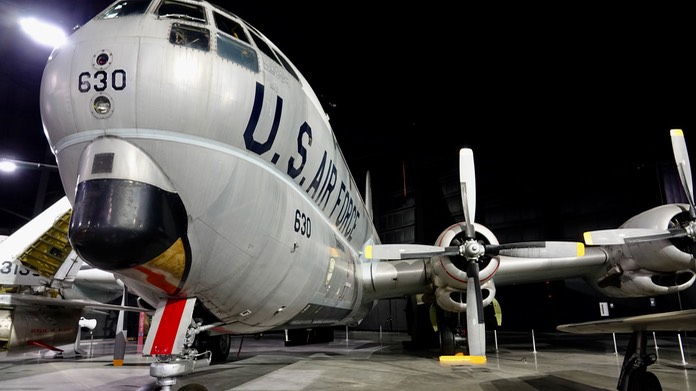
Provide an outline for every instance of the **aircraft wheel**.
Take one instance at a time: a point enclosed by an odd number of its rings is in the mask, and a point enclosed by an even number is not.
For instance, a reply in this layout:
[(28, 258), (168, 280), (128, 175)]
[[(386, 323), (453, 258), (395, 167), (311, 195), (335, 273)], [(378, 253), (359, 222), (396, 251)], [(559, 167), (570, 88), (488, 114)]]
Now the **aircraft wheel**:
[(643, 375), (641, 380), (642, 386), (641, 391), (662, 391), (661, 383), (655, 374), (651, 372), (646, 371)]
[(441, 355), (455, 355), (455, 335), (451, 326), (450, 322), (444, 321), (440, 321), (438, 325), (438, 329), (440, 338), (440, 345)]
[(231, 338), (230, 334), (211, 335), (207, 332), (204, 332), (197, 335), (193, 346), (198, 352), (211, 351), (211, 363), (225, 362), (228, 358), (231, 345)]
[(208, 347), (212, 354), (211, 362), (223, 362), (227, 360), (229, 353), (231, 345), (231, 341), (230, 334), (219, 334), (221, 335), (208, 336)]
[(152, 383), (140, 387), (135, 391), (159, 391), (161, 390), (161, 386), (156, 384), (157, 383)]
[(647, 371), (643, 372), (639, 371), (633, 371), (628, 377), (625, 385), (622, 391), (662, 391), (661, 383), (655, 374)]
[(180, 387), (182, 388), (179, 388), (179, 391), (208, 391), (208, 389), (202, 385), (194, 383)]

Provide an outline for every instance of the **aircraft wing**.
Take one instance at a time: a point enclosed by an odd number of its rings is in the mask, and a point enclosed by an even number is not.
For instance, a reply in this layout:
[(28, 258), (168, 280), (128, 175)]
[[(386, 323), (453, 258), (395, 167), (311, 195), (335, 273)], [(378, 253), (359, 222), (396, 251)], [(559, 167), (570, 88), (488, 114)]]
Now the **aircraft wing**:
[(4, 347), (11, 356), (35, 350), (37, 347), (50, 349), (56, 351), (63, 351), (58, 346), (69, 344), (75, 341), (80, 329), (79, 320), (84, 314), (96, 310), (118, 310), (142, 312), (151, 312), (145, 308), (107, 304), (91, 300), (54, 298), (42, 296), (18, 293), (0, 294), (0, 337), (7, 343)]
[(540, 250), (535, 253), (533, 249), (526, 249), (527, 254), (522, 257), (518, 256), (501, 256), (500, 266), (494, 278), (495, 284), (499, 286), (527, 283), (542, 282), (548, 280), (564, 279), (584, 276), (594, 272), (607, 262), (608, 256), (606, 252), (599, 248), (587, 248), (579, 247), (576, 256), (568, 256), (560, 257), (552, 253), (548, 254)]
[(597, 333), (630, 333), (638, 330), (649, 331), (689, 331), (696, 330), (696, 309), (651, 314), (620, 318), (561, 325), (557, 326), (557, 330), (570, 333), (586, 334)]
[(86, 311), (97, 310), (119, 310), (139, 312), (154, 313), (152, 310), (139, 307), (102, 303), (97, 301), (86, 299), (66, 299), (32, 295), (7, 293), (9, 294), (0, 294), (0, 305), (15, 306), (37, 305), (46, 306), (64, 307), (69, 308), (81, 308)]

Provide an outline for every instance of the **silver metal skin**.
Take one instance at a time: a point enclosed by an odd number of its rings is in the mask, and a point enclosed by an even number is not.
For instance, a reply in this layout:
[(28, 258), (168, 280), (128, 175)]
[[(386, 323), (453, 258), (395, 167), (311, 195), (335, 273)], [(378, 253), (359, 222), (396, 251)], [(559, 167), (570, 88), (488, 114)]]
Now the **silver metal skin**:
[[(374, 247), (376, 254), (390, 254), (394, 248), (382, 248), (372, 218), (369, 180), (363, 198), (344, 159), (321, 103), (303, 76), (272, 42), (235, 15), (202, 1), (128, 2), (143, 7), (136, 12), (120, 14), (127, 4), (119, 2), (81, 27), (50, 55), (42, 79), (40, 105), (45, 132), (57, 161), (63, 186), (73, 209), (69, 237), (79, 255), (91, 265), (114, 273), (130, 290), (161, 312), (169, 299), (193, 299), (215, 318), (202, 326), (184, 318), (175, 325), (152, 325), (156, 328), (178, 327), (193, 335), (204, 330), (221, 334), (359, 324), (378, 299), (426, 293), (446, 311), (462, 312), (481, 290), (489, 291), (482, 305), (492, 302), (496, 285), (584, 276), (591, 283), (603, 278), (612, 284), (595, 287), (613, 295), (647, 296), (685, 289), (693, 283), (693, 256), (664, 240), (638, 244), (604, 245), (576, 253), (574, 244), (545, 242), (543, 249), (504, 250), (490, 230), (471, 221), (445, 228), (430, 254), (421, 245), (404, 245), (404, 253), (379, 258), (364, 255)], [(154, 369), (162, 386), (171, 386), (172, 378), (193, 369), (196, 353), (187, 343), (161, 355), (163, 367)], [(462, 191), (465, 212), (472, 221), (475, 209), (473, 155), (460, 170), (469, 183)], [(625, 227), (655, 228), (652, 216), (665, 223), (677, 207), (671, 206), (629, 219)], [(668, 289), (646, 281), (654, 273), (691, 273), (692, 279)], [(677, 262), (650, 263), (656, 253)], [(485, 338), (475, 345), (476, 354), (485, 354)], [(616, 280), (606, 278), (618, 264), (621, 269)], [(464, 255), (471, 269), (454, 258)], [(456, 253), (442, 253), (454, 245)], [(476, 269), (476, 279), (465, 272)], [(233, 36), (228, 26), (238, 26)], [(481, 287), (470, 290), (472, 281)], [(650, 259), (640, 257), (645, 249)]]
[[(301, 76), (297, 79), (259, 51), (259, 72), (255, 73), (216, 54), (213, 39), (209, 52), (172, 45), (168, 39), (173, 22), (205, 27), (215, 36), (214, 24), (189, 23), (148, 14), (142, 16), (92, 20), (75, 32), (63, 46), (55, 50), (45, 69), (41, 93), (41, 109), (47, 136), (56, 155), (67, 196), (74, 204), (77, 185), (86, 181), (115, 179), (139, 182), (176, 194), (185, 206), (191, 255), (188, 277), (181, 281), (169, 275), (171, 284), (178, 285), (175, 292), (151, 287), (137, 272), (119, 270), (132, 291), (157, 304), (156, 297), (173, 294), (194, 296), (225, 323), (224, 329), (237, 333), (250, 333), (292, 326), (291, 320), (310, 303), (345, 310), (322, 322), (355, 323), (361, 319), (373, 305), (361, 305), (364, 265), (358, 253), (361, 247), (377, 238), (361, 196), (335, 140), (330, 125), (314, 93)], [(111, 171), (93, 173), (94, 157), (106, 153), (114, 154)], [(112, 107), (109, 115), (95, 115), (92, 108), (95, 97), (108, 95)], [(255, 127), (249, 132), (254, 112), (254, 98), (261, 104), (261, 114)], [(94, 63), (100, 53), (108, 53), (111, 60), (105, 67)], [(275, 136), (269, 136), (275, 115), (280, 115)], [(102, 70), (106, 74), (105, 91), (94, 91), (101, 84)], [(88, 92), (80, 92), (80, 82), (93, 84)], [(205, 7), (209, 20), (213, 20), (212, 6)], [(263, 153), (257, 143), (267, 144)]]

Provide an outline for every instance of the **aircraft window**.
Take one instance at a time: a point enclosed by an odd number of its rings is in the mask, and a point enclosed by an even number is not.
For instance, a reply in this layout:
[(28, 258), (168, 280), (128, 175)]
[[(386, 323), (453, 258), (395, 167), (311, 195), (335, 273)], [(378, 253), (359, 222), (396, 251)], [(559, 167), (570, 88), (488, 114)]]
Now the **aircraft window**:
[(263, 39), (258, 31), (253, 26), (247, 25), (258, 48), (268, 56), (280, 65), (284, 67), (293, 77), (299, 81), (299, 78), (292, 67), (289, 63), (287, 59), (281, 54), (272, 49)]
[(250, 45), (250, 40), (242, 27), (239, 23), (235, 21), (225, 17), (217, 12), (213, 12), (214, 18), (215, 23), (217, 28), (222, 32), (242, 41)]
[(217, 36), (217, 44), (218, 52), (220, 56), (239, 64), (255, 72), (259, 72), (257, 52), (254, 49), (237, 41), (227, 37), (218, 33)]
[(196, 22), (206, 23), (205, 11), (202, 6), (194, 5), (171, 0), (164, 0), (157, 11), (157, 15), (162, 18), (166, 18), (183, 19)]
[(177, 23), (173, 23), (170, 34), (169, 41), (173, 44), (192, 48), (207, 51), (209, 51), (210, 45), (210, 34), (208, 30), (203, 28), (199, 28), (194, 26), (184, 25)]
[(271, 48), (267, 45), (265, 41), (253, 31), (252, 30), (252, 35), (256, 44), (257, 47), (265, 54), (280, 65), (280, 64)]
[(152, 0), (129, 0), (127, 1), (120, 1), (116, 3), (111, 7), (106, 10), (100, 17), (100, 19), (112, 19), (125, 16), (137, 14), (143, 14), (148, 7)]
[(299, 81), (299, 78), (292, 67), (289, 63), (287, 59), (280, 53), (276, 52), (276, 54), (278, 58), (283, 64), (285, 68), (293, 77)]

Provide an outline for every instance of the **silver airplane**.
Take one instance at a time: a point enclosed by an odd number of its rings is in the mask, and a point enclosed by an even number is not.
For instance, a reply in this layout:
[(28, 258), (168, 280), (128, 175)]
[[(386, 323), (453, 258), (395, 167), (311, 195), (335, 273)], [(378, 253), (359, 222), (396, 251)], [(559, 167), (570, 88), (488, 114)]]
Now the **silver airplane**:
[[(48, 58), (39, 94), (42, 120), (72, 211), (68, 235), (75, 251), (90, 266), (114, 273), (134, 293), (156, 310), (142, 354), (156, 357), (150, 368), (155, 388), (167, 390), (182, 376), (202, 365), (228, 358), (231, 334), (253, 334), (272, 330), (315, 331), (330, 326), (359, 324), (379, 299), (416, 296), (437, 311), (442, 354), (454, 355), (465, 335), (470, 359), (485, 363), (485, 328), (481, 311), (495, 297), (495, 286), (583, 276), (608, 295), (641, 297), (678, 292), (694, 284), (693, 255), (675, 239), (664, 237), (637, 245), (633, 242), (585, 247), (583, 243), (567, 242), (500, 243), (488, 228), (475, 222), (475, 180), (472, 150), (461, 149), (460, 174), (465, 221), (445, 228), (434, 245), (382, 244), (374, 225), (369, 177), (361, 196), (320, 102), (298, 68), (266, 36), (233, 13), (201, 0), (131, 0), (117, 1), (71, 34)], [(694, 205), (672, 205), (644, 212), (619, 229), (667, 230), (674, 224), (693, 224), (688, 212)], [(668, 284), (649, 276), (673, 276)], [(466, 323), (458, 321), (466, 312)]]

